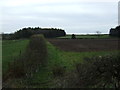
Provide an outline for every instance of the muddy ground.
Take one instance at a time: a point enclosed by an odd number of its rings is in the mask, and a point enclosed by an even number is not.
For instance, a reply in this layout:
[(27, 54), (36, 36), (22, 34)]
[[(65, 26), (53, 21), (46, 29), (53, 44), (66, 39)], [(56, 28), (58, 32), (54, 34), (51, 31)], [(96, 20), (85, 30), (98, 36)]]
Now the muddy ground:
[(119, 49), (120, 51), (120, 45), (119, 47), (120, 43), (120, 40), (118, 39), (49, 39), (47, 40), (58, 48), (65, 51), (81, 52), (92, 51), (106, 51), (117, 50)]

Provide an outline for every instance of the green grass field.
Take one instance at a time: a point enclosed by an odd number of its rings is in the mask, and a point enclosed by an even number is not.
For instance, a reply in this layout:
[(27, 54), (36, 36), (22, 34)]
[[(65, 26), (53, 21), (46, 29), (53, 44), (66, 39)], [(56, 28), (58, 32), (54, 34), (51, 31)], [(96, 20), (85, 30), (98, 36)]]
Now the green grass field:
[[(16, 86), (14, 87), (24, 87), (26, 86), (34, 88), (39, 88), (43, 87), (41, 88), (50, 87), (58, 87), (54, 85), (54, 81), (57, 79), (53, 76), (52, 69), (53, 69), (59, 66), (62, 67), (66, 67), (66, 73), (74, 69), (75, 67), (75, 63), (80, 63), (78, 62), (82, 63), (84, 62), (84, 58), (88, 57), (97, 56), (101, 56), (112, 53), (117, 53), (117, 51), (113, 51), (109, 52), (107, 51), (95, 52), (67, 52), (60, 50), (48, 42), (47, 41), (48, 55), (48, 62), (45, 67), (40, 67), (39, 71), (33, 74), (34, 75), (30, 78), (24, 79), (24, 78), (20, 80), (16, 80), (17, 84), (15, 84)], [(2, 46), (2, 55), (3, 73), (4, 73), (8, 70), (8, 66), (9, 62), (11, 62), (16, 59), (20, 54), (20, 50), (23, 54), (25, 50), (27, 45), (29, 42), (29, 40), (6, 40), (8, 41), (3, 41)], [(14, 85), (14, 81), (13, 79), (13, 83)]]
[(3, 73), (6, 72), (7, 68), (8, 68), (8, 64), (14, 60), (19, 56), (20, 52), (23, 53), (24, 52), (26, 47), (28, 43), (28, 40), (4, 40), (6, 41), (2, 41), (2, 59)]

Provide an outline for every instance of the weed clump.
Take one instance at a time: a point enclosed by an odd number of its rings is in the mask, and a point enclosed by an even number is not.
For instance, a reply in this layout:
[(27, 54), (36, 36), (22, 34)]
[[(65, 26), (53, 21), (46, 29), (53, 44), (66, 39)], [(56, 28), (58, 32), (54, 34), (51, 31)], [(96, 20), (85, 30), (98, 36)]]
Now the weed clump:
[(57, 65), (58, 66), (55, 65), (52, 69), (53, 76), (55, 77), (59, 77), (64, 75), (65, 73), (65, 69), (66, 67), (65, 66), (61, 66)]

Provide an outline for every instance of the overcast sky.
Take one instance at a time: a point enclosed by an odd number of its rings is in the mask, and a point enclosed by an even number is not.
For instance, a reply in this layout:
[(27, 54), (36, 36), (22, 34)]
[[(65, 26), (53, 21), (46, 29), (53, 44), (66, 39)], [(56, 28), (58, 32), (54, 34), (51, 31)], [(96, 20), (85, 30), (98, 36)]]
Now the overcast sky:
[(0, 12), (1, 10), (0, 19), (0, 24), (2, 32), (6, 32), (6, 33), (10, 32), (14, 32), (24, 27), (48, 27), (59, 28), (63, 29), (68, 33), (87, 33), (87, 34), (91, 33), (95, 33), (96, 31), (100, 31), (103, 33), (108, 33), (110, 28), (114, 27), (118, 25), (118, 0), (0, 0)]

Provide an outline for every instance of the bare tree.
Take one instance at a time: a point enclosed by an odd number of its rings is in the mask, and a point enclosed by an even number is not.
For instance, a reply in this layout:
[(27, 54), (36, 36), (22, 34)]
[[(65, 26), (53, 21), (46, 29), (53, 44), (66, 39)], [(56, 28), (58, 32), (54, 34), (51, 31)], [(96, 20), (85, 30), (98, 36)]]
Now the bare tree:
[(99, 37), (101, 34), (101, 32), (100, 31), (96, 31), (97, 36)]

